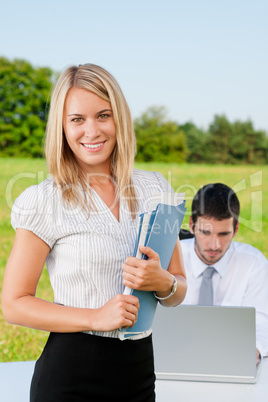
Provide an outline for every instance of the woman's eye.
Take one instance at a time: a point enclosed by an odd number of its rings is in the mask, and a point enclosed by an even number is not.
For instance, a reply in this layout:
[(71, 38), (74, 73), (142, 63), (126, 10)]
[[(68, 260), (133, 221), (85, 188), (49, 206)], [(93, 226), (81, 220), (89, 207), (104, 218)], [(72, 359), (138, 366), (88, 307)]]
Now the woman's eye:
[(84, 119), (80, 118), (75, 118), (71, 120), (74, 122), (80, 122)]
[(99, 114), (99, 119), (103, 120), (108, 118), (110, 115), (108, 114), (101, 114), (100, 116)]

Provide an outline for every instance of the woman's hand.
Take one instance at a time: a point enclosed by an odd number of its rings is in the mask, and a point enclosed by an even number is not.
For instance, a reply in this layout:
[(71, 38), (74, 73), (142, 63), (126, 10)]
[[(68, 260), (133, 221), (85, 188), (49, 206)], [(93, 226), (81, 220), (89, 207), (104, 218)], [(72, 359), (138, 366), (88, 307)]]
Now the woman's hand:
[(161, 266), (159, 255), (149, 247), (145, 247), (141, 246), (140, 251), (148, 256), (148, 260), (143, 260), (133, 257), (128, 257), (122, 267), (123, 271), (123, 284), (131, 288), (146, 291), (164, 291), (170, 287), (172, 287), (173, 281), (172, 277)]
[(103, 331), (110, 331), (124, 327), (133, 327), (137, 320), (138, 313), (139, 307), (139, 300), (137, 297), (130, 295), (124, 295), (120, 294), (111, 299), (103, 306), (95, 310), (95, 320), (93, 317), (93, 324), (94, 330)]
[[(160, 301), (160, 303), (166, 306), (175, 306), (181, 303), (185, 296), (187, 289), (186, 277), (181, 250), (180, 241), (178, 240), (175, 246), (170, 263), (169, 264), (168, 270), (162, 268), (158, 254), (150, 248), (141, 246), (140, 248), (141, 252), (148, 256), (148, 260), (143, 260), (133, 257), (128, 257), (122, 267), (123, 271), (123, 284), (131, 288), (146, 291), (152, 291), (156, 292), (157, 296), (165, 299)], [(177, 290), (171, 297), (167, 297), (171, 293), (174, 283), (174, 276), (176, 277), (177, 283)]]

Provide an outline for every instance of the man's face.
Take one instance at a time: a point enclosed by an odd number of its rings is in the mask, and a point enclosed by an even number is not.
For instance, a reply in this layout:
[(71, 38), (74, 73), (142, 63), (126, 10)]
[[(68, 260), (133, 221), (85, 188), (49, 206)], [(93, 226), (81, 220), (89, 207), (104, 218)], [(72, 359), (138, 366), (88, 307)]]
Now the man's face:
[(232, 240), (235, 236), (238, 230), (238, 223), (234, 232), (233, 219), (232, 217), (227, 219), (221, 220), (217, 220), (211, 217), (201, 216), (203, 217), (198, 217), (194, 227), (193, 225), (192, 216), (189, 222), (190, 230), (195, 236), (195, 250), (198, 256), (204, 263), (208, 265), (212, 265), (221, 259), (224, 255), (228, 249)]

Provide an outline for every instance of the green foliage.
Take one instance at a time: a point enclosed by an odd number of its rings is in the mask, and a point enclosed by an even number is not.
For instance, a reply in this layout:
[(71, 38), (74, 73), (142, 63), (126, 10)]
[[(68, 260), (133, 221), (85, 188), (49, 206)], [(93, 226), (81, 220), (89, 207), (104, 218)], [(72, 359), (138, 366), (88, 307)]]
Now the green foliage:
[(232, 148), (232, 152), (233, 158), (239, 162), (245, 162), (249, 164), (260, 164), (268, 162), (268, 140), (266, 135), (264, 131), (255, 131), (251, 122), (250, 121), (244, 122), (245, 123), (238, 121), (234, 123), (234, 129), (235, 135), (233, 139), (231, 144)]
[(252, 122), (248, 121), (243, 123), (244, 122), (237, 121), (232, 124), (229, 122), (225, 116), (215, 116), (214, 121), (210, 126), (208, 139), (210, 148), (212, 153), (210, 162), (231, 163), (239, 163), (258, 164), (267, 163), (268, 140), (264, 132), (254, 130)]
[[(255, 131), (251, 121), (242, 122), (238, 121), (232, 123), (223, 115), (216, 115), (208, 130), (204, 131), (190, 122), (181, 125), (174, 121), (167, 119), (167, 112), (164, 106), (151, 106), (142, 115), (134, 120), (134, 127), (137, 139), (137, 154), (136, 161), (143, 162), (209, 163), (214, 164), (268, 164), (268, 141), (267, 134), (263, 131)], [(43, 145), (50, 92), (56, 73), (49, 68), (34, 68), (29, 62), (22, 60), (11, 61), (0, 56), (0, 156), (43, 157)]]
[(212, 123), (209, 128), (208, 132), (203, 132), (195, 127), (191, 122), (179, 127), (185, 132), (189, 154), (187, 161), (193, 163), (234, 164), (244, 163), (249, 164), (266, 164), (268, 161), (268, 139), (265, 131), (255, 131), (251, 121), (241, 122), (242, 121), (229, 122), (225, 116), (216, 115)]
[(137, 140), (137, 155), (136, 160), (142, 162), (172, 162), (181, 163), (185, 162), (194, 163), (229, 164), (266, 164), (268, 161), (268, 139), (265, 131), (255, 131), (251, 121), (241, 122), (242, 121), (229, 122), (224, 115), (216, 115), (210, 126), (208, 131), (203, 131), (190, 122), (180, 125), (173, 121), (166, 120), (166, 109), (163, 107), (158, 107), (154, 106), (147, 109), (139, 118), (135, 119), (134, 124)]
[(18, 60), (10, 61), (2, 56), (0, 59), (0, 156), (22, 156), (41, 157), (43, 154), (43, 140), (45, 131), (48, 100), (54, 73), (50, 68), (34, 68), (29, 62), (22, 60)]
[(208, 140), (208, 134), (199, 129), (192, 123), (188, 122), (183, 125), (180, 125), (180, 129), (185, 133), (187, 147), (188, 149), (188, 155), (187, 162), (192, 163), (198, 163), (202, 162), (208, 158), (207, 154), (208, 152), (207, 146)]
[(175, 161), (179, 163), (186, 161), (187, 155), (186, 139), (183, 131), (179, 129), (178, 125), (174, 122), (165, 120), (166, 112), (164, 107), (151, 107), (146, 112), (141, 115), (141, 117), (134, 120), (134, 127), (137, 139), (137, 161), (142, 161), (149, 162), (153, 161), (164, 162), (171, 162)]

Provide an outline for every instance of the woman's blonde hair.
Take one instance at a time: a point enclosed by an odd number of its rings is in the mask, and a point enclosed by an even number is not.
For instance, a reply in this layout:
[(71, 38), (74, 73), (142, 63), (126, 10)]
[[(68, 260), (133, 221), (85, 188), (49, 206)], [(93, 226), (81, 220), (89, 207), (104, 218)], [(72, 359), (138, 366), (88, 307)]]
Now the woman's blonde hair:
[(73, 87), (81, 88), (92, 92), (111, 104), (116, 130), (116, 144), (112, 153), (111, 164), (112, 179), (116, 183), (117, 189), (117, 193), (119, 197), (126, 197), (133, 219), (137, 208), (137, 200), (132, 180), (132, 174), (136, 149), (135, 137), (131, 115), (128, 105), (120, 87), (114, 77), (103, 68), (93, 64), (85, 64), (67, 68), (59, 77), (52, 93), (46, 133), (46, 145), (45, 150), (49, 173), (53, 175), (56, 183), (60, 188), (62, 192), (64, 201), (72, 205), (77, 205), (81, 203), (86, 210), (89, 212), (93, 205), (85, 205), (85, 195), (88, 191), (88, 185), (85, 177), (78, 165), (75, 157), (67, 142), (63, 129), (63, 116), (65, 100), (69, 89)]

